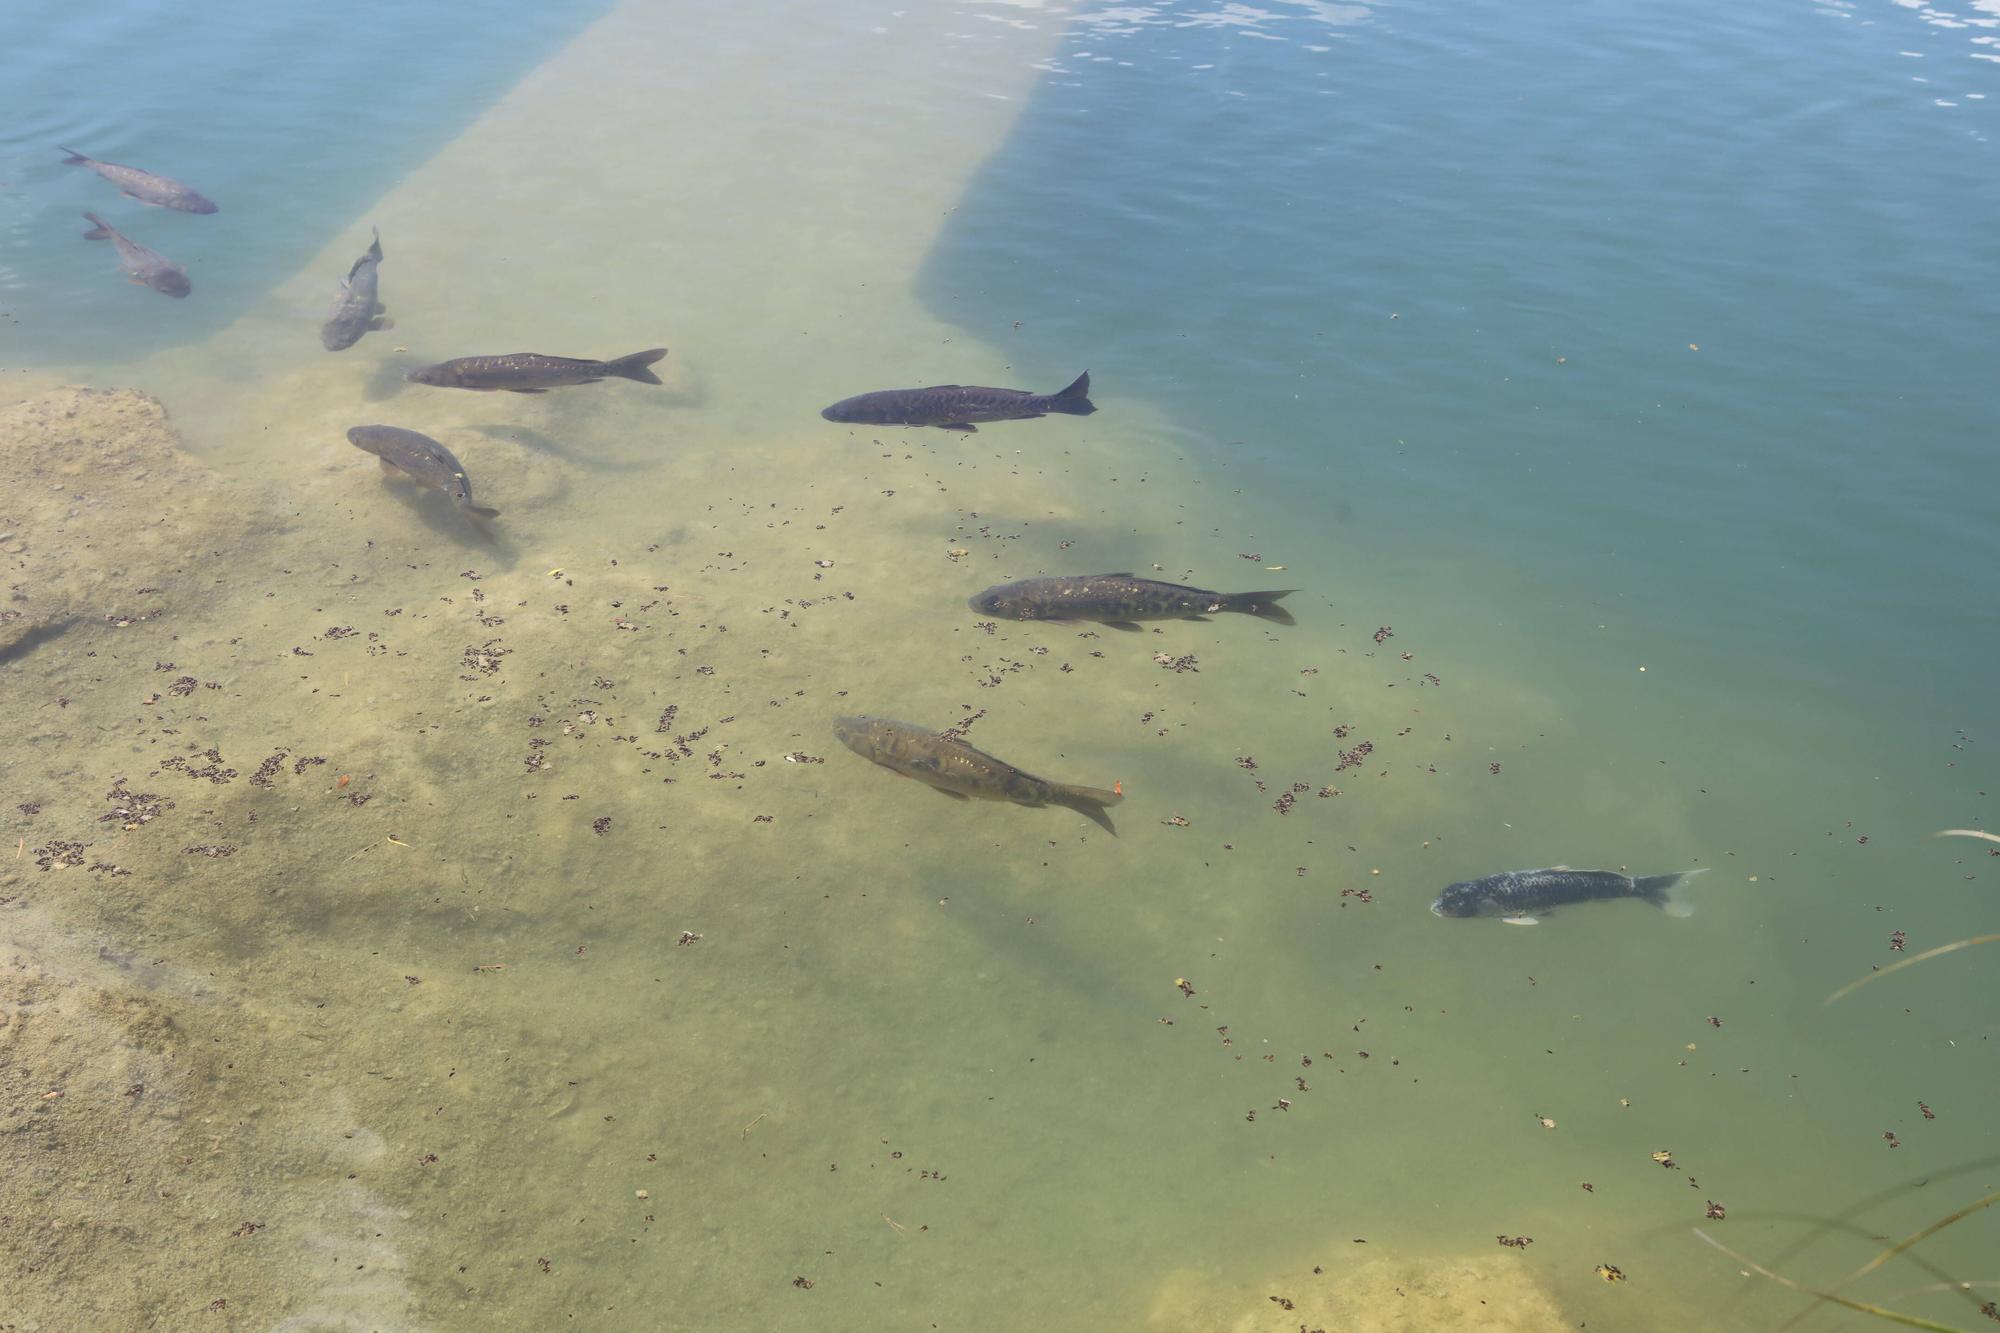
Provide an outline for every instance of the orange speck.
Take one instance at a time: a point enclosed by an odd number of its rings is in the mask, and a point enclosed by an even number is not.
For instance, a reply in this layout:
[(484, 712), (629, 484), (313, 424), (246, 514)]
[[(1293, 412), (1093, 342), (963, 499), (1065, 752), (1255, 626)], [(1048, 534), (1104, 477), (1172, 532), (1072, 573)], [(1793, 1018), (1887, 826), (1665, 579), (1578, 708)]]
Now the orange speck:
[(336, 785), (340, 788), (346, 787), (351, 781), (351, 775), (342, 775), (338, 777)]
[(1122, 784), (1122, 780), (1118, 780), (1114, 782), (1113, 794), (1122, 796), (1123, 792)]

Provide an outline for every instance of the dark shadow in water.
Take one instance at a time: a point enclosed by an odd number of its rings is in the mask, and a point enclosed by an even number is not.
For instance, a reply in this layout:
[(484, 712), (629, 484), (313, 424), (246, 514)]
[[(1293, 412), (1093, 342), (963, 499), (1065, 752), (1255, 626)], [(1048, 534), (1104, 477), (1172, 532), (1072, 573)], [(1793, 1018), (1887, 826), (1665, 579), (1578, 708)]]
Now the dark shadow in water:
[(498, 440), (518, 444), (583, 469), (601, 471), (644, 471), (652, 465), (648, 462), (611, 460), (599, 454), (581, 452), (534, 428), (510, 423), (486, 423), (467, 426), (467, 430)]
[(412, 354), (392, 352), (381, 359), (373, 373), (363, 386), (361, 396), (368, 402), (380, 402), (394, 397), (412, 388), (406, 377), (408, 372), (427, 363)]
[(482, 551), (505, 562), (510, 568), (518, 558), (518, 553), (511, 542), (495, 527), (500, 520), (482, 520), (465, 513), (440, 490), (418, 490), (408, 483), (385, 476), (381, 478), (381, 489), (416, 517), (430, 532), (468, 550)]
[(653, 389), (648, 401), (667, 407), (690, 410), (703, 408), (708, 404), (709, 396), (706, 377), (684, 363), (673, 361), (670, 354), (668, 364), (654, 367), (664, 381), (664, 388)]
[(75, 617), (63, 621), (37, 627), (29, 631), (12, 644), (0, 649), (0, 666), (22, 659), (40, 646), (59, 637), (79, 622)]

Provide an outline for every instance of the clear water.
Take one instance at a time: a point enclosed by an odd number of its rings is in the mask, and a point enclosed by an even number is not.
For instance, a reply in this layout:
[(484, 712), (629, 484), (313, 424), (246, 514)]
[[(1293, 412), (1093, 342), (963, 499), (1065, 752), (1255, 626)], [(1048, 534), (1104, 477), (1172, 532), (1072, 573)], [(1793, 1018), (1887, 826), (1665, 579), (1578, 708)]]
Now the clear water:
[[(1990, 826), (1996, 405), (1988, 344), (2000, 186), (1990, 139), (2000, 15), (1893, 6), (1146, 5), (692, 6), (627, 2), (496, 14), (40, 13), (4, 91), (4, 398), (32, 401), (63, 382), (138, 388), (163, 402), (197, 473), (178, 491), (74, 472), (47, 440), (0, 523), (102, 575), (78, 625), (2, 662), (0, 785), (19, 856), (3, 862), (10, 1243), (0, 1313), (23, 1327), (530, 1328), (1770, 1328), (1804, 1307), (1691, 1232), (1823, 1285), (1992, 1188), (1993, 961), (1966, 951), (1822, 1004), (1869, 968), (1996, 927), (1987, 857), (1935, 829)], [(1297, 585), (1295, 629), (1232, 617), (1138, 634), (979, 622), (963, 598), (1000, 579), (1107, 568), (1226, 588)], [(858, 710), (949, 726), (1034, 772), (1128, 789), (1114, 841), (1068, 813), (947, 803), (840, 750), (828, 720)], [(1530, 930), (1430, 916), (1440, 886), (1496, 870), (1553, 864), (1704, 869), (1688, 921), (1624, 903), (1574, 908)], [(951, 380), (1052, 390), (1088, 366), (1099, 413), (950, 432), (837, 427), (817, 408), (861, 389)], [(485, 397), (405, 385), (408, 367), (474, 351), (614, 355), (665, 343), (665, 383)], [(1999, 1278), (1981, 1213), (1849, 1289), (1964, 1328)], [(502, 516), (486, 533), (381, 478), (342, 432), (378, 420), (446, 441)], [(142, 210), (46, 149), (55, 141), (187, 179), (223, 205), (212, 219)], [(394, 328), (330, 356), (316, 330), (373, 223)], [(190, 267), (185, 303), (127, 286), (73, 216), (89, 207)], [(176, 803), (138, 828), (100, 820), (116, 778)], [(56, 487), (119, 520), (49, 529), (24, 496)], [(38, 851), (84, 842), (87, 865), (42, 871)], [(165, 615), (106, 624), (158, 584)], [(192, 779), (212, 745), (235, 780)]]

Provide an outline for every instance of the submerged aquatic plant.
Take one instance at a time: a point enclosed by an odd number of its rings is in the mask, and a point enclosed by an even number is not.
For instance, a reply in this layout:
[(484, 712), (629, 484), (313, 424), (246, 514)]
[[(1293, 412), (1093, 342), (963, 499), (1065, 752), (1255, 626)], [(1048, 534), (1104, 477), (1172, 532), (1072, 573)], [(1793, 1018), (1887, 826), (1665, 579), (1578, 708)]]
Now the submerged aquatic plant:
[[(1821, 1302), (1831, 1303), (1895, 1324), (1945, 1333), (1965, 1333), (1955, 1326), (1900, 1312), (1840, 1294), (1840, 1290), (1880, 1269), (1884, 1264), (1967, 1217), (2000, 1203), (2000, 1191), (1994, 1191), (1923, 1227), (1879, 1253), (1828, 1291), (1809, 1287), (1770, 1270), (1727, 1247), (1698, 1227), (1694, 1235), (1759, 1275)], [(1865, 975), (1829, 995), (1823, 1004), (1832, 1005), (1866, 985), (1907, 968), (1959, 950), (2000, 940), (2000, 931), (1959, 940), (1926, 951)], [(2000, 843), (2000, 836), (1983, 830), (1949, 829), (1938, 832), (1937, 837), (1967, 837)], [(1957, 1282), (1928, 1287), (1922, 1290), (1971, 1292), (1990, 1283)], [(1990, 1301), (1978, 1306), (1980, 1314), (2000, 1321), (2000, 1308)], [(1932, 1118), (1928, 1107), (1918, 1103), (1926, 1118)]]
[[(1909, 967), (1958, 950), (2000, 940), (2000, 933), (1990, 933), (1942, 945), (1870, 973), (1841, 988), (1828, 997), (1823, 1003), (1830, 1005), (1846, 997), (1866, 985)], [(1968, 837), (2000, 843), (2000, 835), (1980, 830), (1960, 829), (1946, 829), (1933, 836), (1940, 837)]]
[(1902, 1313), (1834, 1293), (1810, 1288), (1763, 1267), (1713, 1238), (1700, 1228), (1694, 1228), (1694, 1234), (1700, 1239), (1742, 1264), (1748, 1269), (1789, 1289), (1881, 1319), (1906, 1326), (1941, 1333), (1968, 1333), (1957, 1326)]

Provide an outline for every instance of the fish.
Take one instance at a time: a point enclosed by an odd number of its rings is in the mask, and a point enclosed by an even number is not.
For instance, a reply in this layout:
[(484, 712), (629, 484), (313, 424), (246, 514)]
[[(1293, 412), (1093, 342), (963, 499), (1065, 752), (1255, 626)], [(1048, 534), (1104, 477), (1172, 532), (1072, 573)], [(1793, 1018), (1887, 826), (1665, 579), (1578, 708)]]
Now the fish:
[(929, 426), (970, 433), (977, 429), (973, 423), (1040, 418), (1048, 413), (1087, 415), (1097, 410), (1088, 397), (1090, 381), (1088, 370), (1056, 394), (1039, 395), (1023, 390), (951, 384), (870, 392), (844, 399), (822, 410), (822, 416), (829, 421), (881, 425)]
[(1452, 884), (1443, 890), (1430, 908), (1439, 917), (1498, 917), (1508, 924), (1535, 925), (1541, 919), (1534, 914), (1577, 903), (1617, 899), (1638, 899), (1660, 907), (1670, 916), (1683, 917), (1693, 914), (1691, 906), (1670, 892), (1706, 868), (1639, 878), (1605, 870), (1576, 870), (1564, 865), (1545, 869), (1506, 872)]
[(385, 474), (410, 480), (423, 489), (441, 489), (465, 512), (481, 519), (497, 518), (499, 510), (473, 504), (470, 481), (462, 465), (446, 447), (430, 437), (407, 429), (383, 425), (353, 426), (345, 433), (350, 443), (377, 456)]
[(1021, 620), (1087, 620), (1124, 630), (1139, 630), (1138, 621), (1166, 619), (1204, 620), (1218, 612), (1241, 612), (1288, 626), (1296, 623), (1292, 615), (1276, 602), (1297, 589), (1269, 590), (1227, 594), (1138, 577), (1128, 572), (1036, 578), (990, 587), (968, 600), (972, 609), (983, 614)]
[(609, 361), (567, 358), (528, 352), (458, 358), (408, 372), (409, 382), (482, 391), (506, 391), (520, 393), (542, 393), (551, 388), (594, 383), (608, 377), (621, 377), (656, 386), (663, 383), (648, 367), (667, 356), (666, 348), (654, 348)]
[(66, 155), (65, 164), (85, 166), (119, 187), (123, 194), (145, 204), (198, 214), (212, 214), (218, 211), (217, 205), (198, 192), (181, 183), (138, 168), (100, 161), (66, 147), (59, 147)]
[(132, 283), (147, 286), (175, 299), (187, 297), (191, 290), (191, 284), (184, 268), (169, 261), (154, 251), (127, 238), (94, 213), (86, 212), (83, 216), (95, 225), (83, 236), (89, 240), (111, 239), (117, 251), (122, 269)]
[(1105, 809), (1123, 800), (1122, 790), (1107, 790), (1048, 781), (1025, 772), (952, 736), (935, 733), (910, 723), (869, 716), (845, 716), (834, 719), (833, 730), (838, 739), (856, 754), (960, 800), (975, 798), (1009, 802), (1032, 807), (1061, 806), (1078, 812), (1117, 836)]
[(327, 351), (339, 351), (351, 347), (369, 331), (393, 328), (393, 321), (383, 317), (386, 308), (378, 299), (379, 267), (384, 255), (379, 240), (379, 230), (371, 229), (374, 233), (370, 248), (354, 263), (348, 275), (341, 280), (339, 294), (322, 329), (321, 342)]

